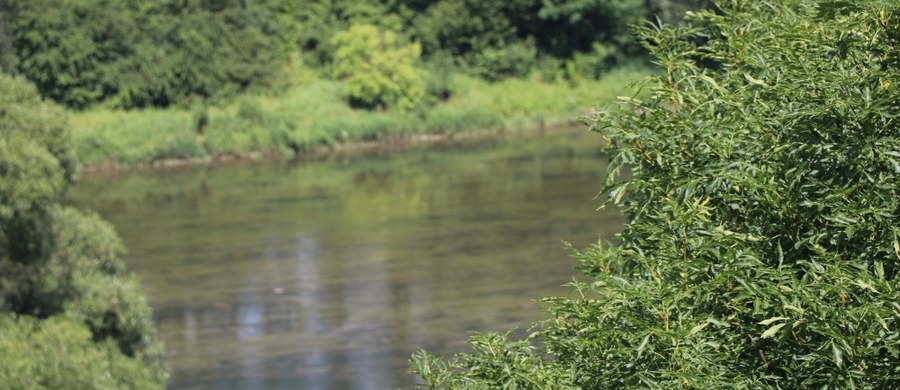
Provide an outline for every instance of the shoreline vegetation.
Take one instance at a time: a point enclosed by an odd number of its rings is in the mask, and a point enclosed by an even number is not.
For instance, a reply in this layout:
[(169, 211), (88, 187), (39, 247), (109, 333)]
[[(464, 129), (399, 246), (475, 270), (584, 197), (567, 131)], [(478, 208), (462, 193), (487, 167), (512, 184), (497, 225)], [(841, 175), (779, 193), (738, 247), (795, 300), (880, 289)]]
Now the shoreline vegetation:
[(303, 80), (274, 96), (245, 94), (226, 105), (207, 107), (124, 110), (99, 108), (70, 114), (74, 153), (84, 173), (216, 163), (243, 160), (313, 157), (382, 145), (439, 142), (465, 137), (488, 137), (499, 134), (529, 133), (574, 126), (579, 118), (611, 105), (618, 96), (631, 94), (629, 86), (651, 73), (649, 66), (631, 65), (612, 70), (599, 79), (543, 81), (537, 76), (524, 79), (509, 79), (493, 83), (460, 74), (452, 74), (447, 77), (455, 92), (449, 99), (415, 111), (354, 109), (346, 102), (340, 83), (321, 79)]
[(330, 144), (322, 144), (310, 149), (291, 154), (282, 154), (277, 151), (252, 151), (239, 154), (235, 153), (215, 155), (208, 155), (201, 157), (166, 158), (128, 165), (109, 162), (90, 165), (80, 164), (78, 172), (84, 174), (121, 173), (152, 170), (163, 170), (202, 165), (224, 165), (234, 163), (284, 160), (297, 161), (313, 161), (345, 156), (354, 157), (385, 153), (400, 153), (420, 147), (462, 144), (508, 138), (513, 136), (536, 137), (555, 134), (570, 134), (587, 129), (579, 119), (561, 119), (553, 122), (534, 123), (520, 127), (479, 128), (453, 133), (436, 132), (432, 133), (401, 133), (389, 135), (384, 138), (369, 140), (351, 140)]

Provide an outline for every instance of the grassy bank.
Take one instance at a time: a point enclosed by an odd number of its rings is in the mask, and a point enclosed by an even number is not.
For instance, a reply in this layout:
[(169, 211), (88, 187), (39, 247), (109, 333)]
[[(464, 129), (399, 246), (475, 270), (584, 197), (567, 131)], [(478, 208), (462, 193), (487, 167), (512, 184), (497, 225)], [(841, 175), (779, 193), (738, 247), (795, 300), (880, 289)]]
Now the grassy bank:
[(72, 114), (74, 150), (80, 162), (89, 166), (130, 166), (172, 159), (200, 159), (210, 157), (280, 154), (288, 156), (342, 143), (374, 141), (424, 134), (453, 134), (521, 127), (534, 127), (570, 121), (596, 108), (611, 103), (616, 96), (628, 93), (628, 85), (649, 73), (645, 68), (633, 67), (611, 71), (599, 80), (583, 80), (576, 83), (513, 79), (492, 83), (460, 75), (450, 76), (449, 81), (453, 94), (449, 99), (417, 112), (355, 110), (346, 103), (340, 82), (313, 79), (288, 89), (278, 96), (248, 95), (237, 98), (231, 105), (204, 109), (158, 109), (131, 111), (96, 109)]

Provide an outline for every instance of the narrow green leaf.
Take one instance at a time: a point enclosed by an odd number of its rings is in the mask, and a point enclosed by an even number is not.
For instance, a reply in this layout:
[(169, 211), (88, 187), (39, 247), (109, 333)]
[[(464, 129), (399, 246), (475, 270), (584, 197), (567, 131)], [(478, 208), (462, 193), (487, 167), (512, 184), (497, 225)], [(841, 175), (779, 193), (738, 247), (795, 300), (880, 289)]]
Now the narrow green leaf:
[(871, 291), (875, 293), (880, 293), (873, 286), (865, 281), (858, 279), (852, 282), (852, 283), (860, 287), (861, 288)]
[(802, 315), (803, 313), (804, 315), (805, 310), (799, 307), (798, 307), (791, 305), (784, 305), (784, 308), (790, 310), (794, 311)]
[(786, 323), (782, 323), (775, 325), (770, 328), (764, 332), (760, 337), (764, 339), (773, 337), (780, 329), (786, 325)]
[(835, 362), (838, 367), (842, 367), (842, 352), (833, 341), (831, 344)]
[(773, 317), (760, 322), (758, 322), (758, 324), (763, 325), (768, 325), (774, 322), (775, 322), (788, 319), (787, 317), (782, 317), (778, 316), (780, 317)]
[(640, 358), (648, 343), (650, 339), (650, 335), (648, 333), (643, 339), (637, 350), (638, 359), (639, 358)]
[(899, 259), (900, 257), (900, 240), (899, 242), (896, 236), (895, 237), (893, 244), (894, 249), (896, 254)]
[(881, 316), (876, 313), (875, 312), (875, 316), (879, 323), (886, 331), (890, 331), (890, 330), (886, 322)]
[(700, 78), (708, 83), (712, 85), (713, 88), (723, 94), (727, 94), (729, 92), (726, 90), (718, 84), (715, 80), (708, 76), (704, 75), (699, 75), (699, 79)]
[(710, 324), (708, 323), (710, 322), (705, 322), (703, 323), (698, 325), (692, 328), (688, 334), (687, 333), (687, 337), (689, 337), (701, 331)]
[(615, 204), (619, 204), (624, 196), (628, 185), (627, 183), (615, 190), (616, 194), (615, 195), (614, 202)]
[(750, 75), (746, 73), (744, 75), (745, 79), (746, 79), (753, 84), (761, 86), (767, 86), (767, 84), (763, 81), (759, 79), (757, 79)]

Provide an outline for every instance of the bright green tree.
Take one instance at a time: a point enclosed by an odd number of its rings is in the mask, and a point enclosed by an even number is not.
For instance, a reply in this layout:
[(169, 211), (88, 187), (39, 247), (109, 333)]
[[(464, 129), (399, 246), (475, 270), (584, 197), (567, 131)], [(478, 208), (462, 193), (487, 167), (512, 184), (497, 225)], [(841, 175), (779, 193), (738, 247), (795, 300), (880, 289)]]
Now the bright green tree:
[(0, 75), (0, 226), (0, 384), (12, 389), (59, 388), (161, 388), (167, 374), (161, 362), (161, 346), (156, 339), (150, 312), (135, 279), (127, 274), (120, 258), (122, 246), (111, 226), (97, 217), (60, 204), (59, 200), (74, 175), (64, 111), (40, 99), (34, 87), (23, 80)]
[(738, 1), (720, 2), (718, 11), (690, 14), (686, 26), (645, 30), (647, 46), (661, 67), (659, 75), (647, 79), (647, 99), (624, 99), (624, 109), (595, 117), (591, 127), (608, 138), (611, 153), (608, 205), (621, 207), (628, 219), (617, 244), (597, 245), (575, 253), (589, 278), (575, 283), (572, 297), (548, 299), (551, 315), (527, 341), (510, 341), (496, 334), (473, 338), (473, 352), (445, 362), (423, 353), (414, 360), (414, 369), (434, 388), (495, 388), (812, 389), (835, 388), (900, 389), (900, 113), (900, 8), (895, 1), (863, 2), (788, 0), (776, 2)]
[(334, 56), (335, 73), (343, 81), (352, 104), (369, 108), (381, 108), (396, 107), (402, 109), (411, 109), (419, 105), (426, 94), (426, 86), (423, 72), (416, 64), (421, 53), (421, 47), (416, 43), (404, 44), (395, 32), (381, 29), (373, 25), (352, 25), (349, 30), (335, 34), (331, 41), (336, 48)]
[(285, 12), (293, 21), (293, 25), (297, 30), (297, 42), (304, 55), (305, 61), (315, 66), (329, 65), (333, 59), (335, 47), (330, 40), (336, 33), (347, 30), (351, 25), (358, 24), (373, 25), (392, 31), (403, 31), (407, 26), (401, 16), (392, 12), (388, 4), (395, 2), (389, 1), (331, 0), (304, 1), (276, 0), (286, 2)]

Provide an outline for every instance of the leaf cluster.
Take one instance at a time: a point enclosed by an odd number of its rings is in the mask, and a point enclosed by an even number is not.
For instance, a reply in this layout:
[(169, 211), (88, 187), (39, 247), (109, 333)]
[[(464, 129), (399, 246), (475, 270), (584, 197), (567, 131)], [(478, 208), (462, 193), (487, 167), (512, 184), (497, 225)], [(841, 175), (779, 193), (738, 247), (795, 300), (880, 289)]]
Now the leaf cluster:
[[(767, 388), (849, 388), (880, 389), (900, 387), (900, 302), (900, 94), (897, 90), (900, 7), (892, 2), (870, 2), (846, 7), (838, 2), (789, 1), (777, 2), (732, 1), (719, 3), (717, 12), (688, 13), (685, 25), (642, 29), (642, 35), (661, 72), (644, 83), (648, 98), (622, 97), (623, 110), (593, 117), (590, 126), (608, 140), (612, 154), (605, 207), (620, 207), (628, 218), (617, 244), (574, 251), (589, 279), (573, 283), (574, 297), (548, 298), (551, 315), (532, 337), (538, 347), (518, 352), (516, 359), (544, 359), (530, 370), (494, 371), (491, 381), (502, 381), (517, 375), (566, 377), (579, 388)], [(488, 382), (473, 375), (497, 360), (476, 347), (471, 355), (461, 355), (449, 363), (429, 364), (422, 358), (414, 368), (433, 388), (478, 388)]]

